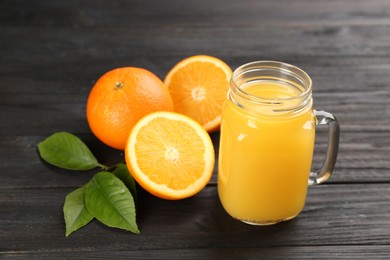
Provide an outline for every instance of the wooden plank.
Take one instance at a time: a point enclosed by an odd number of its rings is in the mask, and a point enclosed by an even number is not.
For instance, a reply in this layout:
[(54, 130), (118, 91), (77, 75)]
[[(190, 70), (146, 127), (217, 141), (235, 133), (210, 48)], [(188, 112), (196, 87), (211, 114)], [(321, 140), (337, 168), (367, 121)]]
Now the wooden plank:
[(3, 23), (10, 25), (24, 25), (44, 27), (55, 27), (68, 26), (74, 28), (100, 26), (132, 26), (136, 27), (148, 25), (159, 25), (163, 22), (168, 25), (177, 24), (197, 24), (205, 26), (227, 24), (246, 26), (250, 24), (258, 24), (261, 20), (264, 25), (286, 23), (305, 24), (309, 23), (324, 24), (350, 24), (359, 23), (378, 24), (389, 23), (389, 9), (387, 0), (355, 1), (342, 0), (332, 1), (317, 1), (297, 0), (292, 4), (288, 1), (258, 1), (254, 0), (239, 2), (231, 0), (213, 4), (206, 0), (191, 2), (184, 4), (180, 1), (170, 1), (170, 4), (162, 5), (158, 0), (134, 2), (114, 1), (108, 3), (104, 0), (96, 1), (81, 1), (74, 0), (61, 3), (48, 0), (42, 1), (22, 1), (6, 1), (1, 11)]
[(79, 248), (66, 250), (66, 251), (61, 250), (27, 251), (20, 251), (0, 252), (0, 256), (7, 257), (18, 257), (32, 259), (37, 257), (40, 259), (51, 259), (55, 258), (74, 259), (80, 259), (80, 254), (85, 259), (104, 259), (108, 258), (123, 259), (183, 259), (184, 256), (187, 259), (244, 259), (266, 259), (264, 258), (302, 259), (388, 259), (390, 252), (390, 247), (386, 245), (360, 246), (336, 246), (314, 246), (292, 247), (271, 247), (241, 248), (204, 248), (156, 250), (135, 250), (117, 249), (97, 250), (94, 248), (80, 250)]
[[(86, 68), (104, 71), (110, 68), (126, 65), (142, 65), (156, 72), (157, 57), (162, 58), (160, 62), (164, 71), (184, 57), (195, 54), (204, 53), (218, 56), (229, 62), (234, 67), (247, 61), (262, 59), (272, 59), (290, 62), (295, 62), (303, 57), (311, 58), (311, 62), (324, 56), (331, 57), (365, 57), (369, 56), (384, 57), (389, 57), (390, 29), (388, 25), (378, 26), (354, 26), (345, 28), (341, 26), (309, 25), (298, 27), (286, 24), (274, 26), (272, 30), (266, 27), (257, 26), (238, 28), (222, 26), (211, 28), (205, 28), (194, 26), (189, 28), (181, 26), (176, 27), (104, 28), (83, 28), (75, 30), (68, 28), (59, 28), (55, 30), (48, 28), (35, 29), (28, 26), (20, 27), (0, 27), (0, 31), (4, 38), (1, 42), (1, 47), (7, 51), (2, 54), (1, 60), (10, 63), (6, 70), (18, 69), (19, 73), (33, 76), (31, 69), (41, 68), (48, 78), (53, 73), (62, 72), (59, 68), (49, 66), (60, 63), (78, 73)], [(23, 66), (31, 70), (20, 70), (18, 60), (23, 61)], [(335, 31), (333, 36), (326, 33), (327, 29)], [(68, 82), (66, 70), (65, 70), (62, 78)], [(360, 66), (367, 66), (367, 58)], [(30, 65), (38, 63), (38, 68)], [(25, 41), (26, 36), (30, 37), (29, 41)]]
[[(0, 156), (2, 160), (0, 167), (2, 174), (2, 188), (19, 188), (24, 187), (28, 188), (45, 187), (77, 187), (87, 182), (97, 170), (84, 172), (77, 172), (62, 170), (55, 167), (51, 166), (40, 160), (36, 146), (41, 141), (48, 136), (38, 135), (40, 136), (3, 136), (0, 140)], [(386, 182), (390, 182), (390, 160), (387, 159), (390, 152), (390, 131), (373, 133), (371, 132), (362, 132), (342, 133), (338, 158), (334, 174), (329, 181), (331, 183), (349, 183), (364, 182), (369, 183)], [(74, 133), (78, 136), (87, 144), (101, 163), (108, 165), (113, 165), (123, 160), (123, 152), (108, 147), (95, 138), (91, 133), (87, 134)], [(317, 134), (317, 138), (313, 162), (313, 171), (320, 168), (326, 151), (327, 141), (327, 132), (322, 128)], [(211, 135), (215, 147), (216, 157), (218, 160), (219, 138), (218, 132)], [(212, 179), (210, 184), (216, 184), (218, 163), (216, 163)], [(34, 176), (29, 181), (19, 176)], [(68, 129), (64, 128), (61, 130), (73, 130), (69, 127)]]
[[(0, 136), (13, 135), (48, 135), (56, 131), (69, 130), (78, 133), (89, 133), (89, 129), (87, 123), (85, 113), (85, 104), (88, 96), (88, 92), (76, 94), (71, 93), (45, 93), (43, 97), (25, 94), (14, 94), (4, 91), (0, 96), (4, 100), (0, 106), (0, 116), (7, 124), (3, 125), (0, 131)], [(324, 93), (318, 96), (315, 95), (315, 109), (331, 112), (339, 119), (343, 133), (356, 132), (390, 132), (390, 102), (387, 101), (390, 91), (383, 89), (384, 90), (369, 92), (360, 92), (359, 95), (340, 95), (336, 95), (329, 93)], [(364, 95), (368, 100), (360, 101), (356, 99), (364, 99)], [(34, 87), (34, 84), (27, 87)], [(0, 84), (0, 88), (5, 85)]]
[[(54, 94), (61, 95), (61, 103), (66, 102), (79, 103), (85, 100), (94, 83), (103, 73), (118, 66), (139, 66), (147, 68), (157, 74), (163, 79), (170, 68), (185, 56), (180, 56), (160, 57), (151, 57), (146, 55), (142, 57), (132, 54), (130, 50), (122, 54), (125, 56), (115, 61), (115, 57), (102, 56), (98, 57), (90, 57), (86, 60), (79, 61), (73, 55), (86, 55), (80, 46), (76, 46), (69, 57), (44, 61), (40, 60), (31, 60), (25, 61), (23, 57), (29, 53), (17, 52), (13, 49), (9, 49), (9, 61), (6, 56), (0, 57), (0, 62), (7, 65), (2, 72), (2, 79), (0, 93), (4, 99), (4, 103), (15, 102), (19, 103), (44, 101), (51, 102)], [(268, 58), (273, 59), (282, 58), (283, 61), (292, 63), (307, 71), (313, 80), (313, 93), (315, 100), (322, 100), (332, 104), (352, 102), (366, 104), (378, 104), (388, 105), (390, 87), (387, 83), (390, 67), (390, 57), (357, 56), (353, 57), (333, 57), (325, 56), (316, 58), (291, 54), (283, 57), (276, 49), (268, 53)], [(246, 62), (263, 59), (261, 54), (250, 57), (240, 54), (239, 58), (222, 56), (233, 69)], [(69, 51), (65, 48), (61, 50), (65, 53)], [(209, 54), (218, 56), (218, 52)], [(50, 71), (46, 70), (48, 66), (52, 67)], [(145, 52), (149, 48), (144, 45)], [(82, 65), (86, 67), (81, 70)]]
[[(352, 253), (354, 247), (347, 246), (371, 245), (373, 250), (377, 246), (390, 244), (390, 221), (388, 217), (390, 206), (390, 188), (388, 184), (357, 184), (353, 185), (326, 185), (310, 188), (305, 209), (295, 220), (271, 226), (257, 227), (241, 223), (228, 216), (220, 204), (215, 186), (208, 187), (196, 196), (182, 201), (169, 201), (158, 199), (140, 190), (140, 198), (137, 211), (137, 220), (142, 234), (135, 235), (125, 231), (108, 228), (95, 221), (67, 238), (64, 235), (65, 230), (62, 213), (62, 202), (70, 189), (11, 189), (0, 189), (0, 250), (1, 254), (57, 253), (70, 253), (98, 251), (133, 251), (137, 253), (147, 250), (166, 250), (170, 252), (181, 250), (244, 248), (260, 249), (266, 247), (281, 248), (297, 247), (296, 251), (309, 247), (328, 248), (329, 251), (346, 246), (344, 253)], [(385, 248), (378, 247), (379, 253)]]

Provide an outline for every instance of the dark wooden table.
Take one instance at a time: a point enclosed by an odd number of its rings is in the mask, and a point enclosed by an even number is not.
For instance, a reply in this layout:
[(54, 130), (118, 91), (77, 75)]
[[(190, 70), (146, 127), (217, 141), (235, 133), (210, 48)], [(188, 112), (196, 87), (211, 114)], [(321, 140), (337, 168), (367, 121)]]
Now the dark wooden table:
[[(345, 0), (319, 1), (302, 0), (294, 1), (208, 1), (174, 1), (70, 0), (66, 1), (0, 0), (0, 11), (0, 257), (84, 259), (89, 258), (156, 258), (173, 259), (196, 258), (346, 258), (390, 258), (390, 2), (386, 0), (349, 1)], [(42, 162), (38, 155), (36, 144), (54, 132), (67, 131), (75, 134), (87, 143), (102, 162), (109, 164), (122, 159), (122, 152), (105, 147), (90, 133), (85, 116), (85, 104), (89, 91), (98, 77), (110, 69), (125, 66), (135, 66), (149, 69), (162, 78), (177, 61), (194, 54), (209, 54), (225, 60), (233, 69), (249, 61), (271, 59), (295, 64), (308, 72), (314, 81), (315, 107), (334, 113), (340, 120), (342, 133), (338, 160), (334, 174), (327, 184), (310, 188), (305, 209), (295, 220), (272, 226), (258, 227), (243, 224), (230, 218), (221, 207), (216, 190), (216, 168), (209, 185), (195, 197), (180, 201), (167, 201), (156, 198), (141, 190), (137, 218), (141, 234), (135, 235), (129, 232), (108, 228), (95, 221), (66, 239), (62, 208), (65, 195), (87, 182), (96, 171), (72, 172), (57, 169)], [(319, 168), (326, 148), (327, 133), (324, 128), (318, 132), (313, 167)], [(219, 136), (216, 132), (212, 137), (217, 149)]]

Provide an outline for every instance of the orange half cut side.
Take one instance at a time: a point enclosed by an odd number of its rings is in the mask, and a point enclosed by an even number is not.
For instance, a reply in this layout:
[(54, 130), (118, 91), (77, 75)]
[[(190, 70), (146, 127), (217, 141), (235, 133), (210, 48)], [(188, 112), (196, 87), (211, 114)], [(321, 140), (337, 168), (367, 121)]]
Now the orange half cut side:
[(128, 168), (135, 180), (146, 190), (157, 197), (174, 200), (183, 199), (194, 195), (203, 189), (209, 181), (212, 175), (215, 161), (214, 148), (210, 137), (203, 127), (195, 121), (188, 117), (174, 112), (155, 112), (144, 117), (135, 125), (129, 137), (125, 151), (125, 157)]
[(183, 60), (176, 64), (169, 72), (164, 80), (164, 84), (168, 87), (172, 97), (174, 105), (174, 111), (189, 116), (201, 124), (208, 132), (212, 132), (218, 130), (221, 122), (221, 108), (226, 98), (232, 71), (226, 63), (219, 59), (211, 56), (201, 55), (196, 55)]

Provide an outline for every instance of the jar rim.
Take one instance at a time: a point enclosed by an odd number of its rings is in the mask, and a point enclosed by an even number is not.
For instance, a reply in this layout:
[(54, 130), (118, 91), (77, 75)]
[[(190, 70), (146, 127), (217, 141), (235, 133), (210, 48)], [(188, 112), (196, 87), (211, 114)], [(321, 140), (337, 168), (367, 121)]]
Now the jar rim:
[[(233, 73), (230, 82), (231, 86), (235, 86), (234, 87), (233, 91), (237, 92), (242, 95), (244, 95), (255, 101), (268, 103), (288, 101), (304, 98), (311, 94), (312, 88), (312, 81), (309, 75), (305, 71), (298, 67), (294, 65), (287, 63), (279, 61), (269, 60), (260, 60), (246, 63), (236, 68)], [(297, 95), (289, 97), (273, 98), (266, 98), (251, 94), (247, 92), (241, 88), (236, 83), (236, 79), (243, 74), (255, 70), (262, 69), (260, 68), (266, 69), (266, 68), (280, 71), (283, 73), (293, 76), (303, 84), (299, 84), (306, 89)]]

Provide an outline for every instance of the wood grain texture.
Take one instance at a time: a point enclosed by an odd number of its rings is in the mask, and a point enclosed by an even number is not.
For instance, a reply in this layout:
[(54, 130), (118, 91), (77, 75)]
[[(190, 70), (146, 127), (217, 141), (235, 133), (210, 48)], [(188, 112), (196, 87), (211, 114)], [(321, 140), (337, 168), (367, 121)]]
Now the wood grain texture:
[[(65, 229), (62, 217), (62, 206), (59, 202), (63, 201), (70, 189), (16, 189), (11, 193), (6, 190), (0, 190), (0, 216), (2, 228), (0, 252), (33, 252), (37, 250), (50, 253), (52, 249), (65, 253), (73, 250), (88, 251), (94, 249), (111, 250), (142, 250), (216, 249), (243, 248), (327, 246), (388, 245), (390, 241), (390, 220), (387, 215), (390, 204), (390, 186), (383, 184), (368, 185), (360, 184), (358, 185), (326, 185), (310, 188), (305, 209), (295, 220), (273, 226), (257, 227), (243, 224), (227, 215), (221, 206), (214, 186), (209, 186), (195, 197), (180, 201), (164, 201), (141, 191), (137, 212), (138, 225), (142, 234), (135, 235), (125, 231), (110, 229), (94, 221), (68, 238), (64, 236)], [(376, 196), (380, 193), (381, 197)], [(23, 208), (24, 212), (19, 211)]]
[(374, 246), (316, 246), (294, 247), (277, 247), (277, 249), (270, 247), (242, 248), (207, 248), (185, 249), (141, 250), (97, 250), (94, 248), (90, 248), (83, 250), (76, 248), (64, 251), (58, 250), (33, 252), (31, 251), (8, 252), (1, 255), (4, 257), (15, 258), (25, 258), (32, 259), (36, 258), (43, 259), (61, 258), (68, 259), (80, 259), (80, 254), (85, 259), (183, 259), (183, 258), (190, 259), (368, 259), (388, 259), (390, 251), (388, 246)]
[[(67, 1), (39, 0), (0, 0), (0, 163), (0, 258), (15, 257), (31, 259), (129, 258), (146, 259), (241, 259), (254, 258), (311, 259), (324, 258), (367, 259), (390, 258), (390, 17), (390, 2), (386, 0), (274, 1), (270, 0), (180, 1), (71, 0)], [(334, 174), (326, 185), (310, 187), (305, 209), (295, 220), (270, 227), (255, 227), (242, 224), (230, 218), (224, 211), (217, 197), (217, 164), (209, 185), (196, 197), (176, 202), (160, 200), (142, 191), (137, 212), (141, 235), (107, 228), (96, 221), (65, 239), (62, 207), (66, 194), (87, 182), (97, 170), (78, 172), (60, 170), (40, 161), (36, 145), (53, 132), (66, 131), (76, 134), (87, 143), (101, 163), (112, 165), (123, 159), (123, 153), (105, 146), (91, 134), (85, 118), (85, 103), (91, 87), (104, 72), (121, 66), (136, 66), (151, 70), (162, 79), (177, 61), (194, 54), (209, 54), (221, 58), (233, 68), (250, 61), (268, 59), (284, 61), (301, 67), (313, 78), (314, 108), (334, 113), (341, 124), (340, 150)], [(317, 130), (313, 169), (320, 168), (326, 149), (327, 128)], [(218, 160), (219, 132), (212, 136)]]
[[(329, 24), (346, 23), (369, 24), (388, 23), (389, 8), (387, 0), (373, 0), (369, 1), (363, 0), (353, 1), (347, 0), (319, 1), (315, 3), (305, 0), (298, 0), (291, 4), (289, 0), (276, 1), (261, 1), (251, 0), (240, 2), (232, 0), (224, 1), (224, 4), (212, 4), (206, 0), (201, 0), (184, 4), (181, 0), (175, 0), (166, 5), (161, 5), (160, 0), (134, 1), (113, 0), (108, 3), (104, 0), (92, 1), (83, 1), (71, 0), (64, 4), (60, 1), (17, 0), (15, 1), (5, 1), (7, 9), (3, 9), (2, 14), (4, 24), (11, 25), (26, 25), (44, 27), (78, 26), (83, 27), (126, 26), (132, 25), (136, 27), (148, 25), (162, 26), (175, 24), (202, 25), (209, 27), (211, 21), (216, 25), (231, 25), (244, 26), (255, 23), (260, 20), (267, 24), (293, 24), (300, 23), (305, 24), (309, 22), (317, 24)], [(19, 7), (23, 4), (23, 8)]]
[[(43, 140), (47, 136), (9, 136), (0, 138), (0, 155), (3, 161), (0, 165), (2, 180), (1, 189), (28, 188), (32, 188), (45, 187), (49, 188), (68, 187), (76, 187), (88, 181), (99, 169), (85, 172), (78, 172), (61, 170), (46, 163), (39, 159), (39, 154), (36, 147), (39, 142)], [(329, 183), (390, 183), (390, 162), (389, 158), (390, 150), (390, 134), (381, 132), (375, 133), (342, 134), (337, 166)], [(109, 148), (103, 144), (90, 134), (78, 134), (79, 137), (88, 145), (99, 161), (106, 165), (113, 165), (123, 160), (123, 152)], [(315, 170), (320, 168), (326, 151), (327, 141), (327, 136), (326, 129), (322, 129), (317, 134), (317, 139), (312, 169)], [(215, 147), (217, 160), (218, 159), (219, 133), (215, 133), (211, 135)], [(210, 184), (216, 184), (217, 176), (217, 163), (211, 180)], [(36, 179), (25, 180), (27, 176), (34, 176)]]

